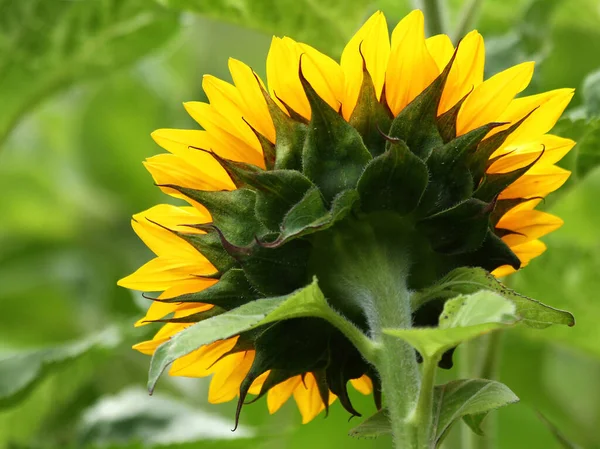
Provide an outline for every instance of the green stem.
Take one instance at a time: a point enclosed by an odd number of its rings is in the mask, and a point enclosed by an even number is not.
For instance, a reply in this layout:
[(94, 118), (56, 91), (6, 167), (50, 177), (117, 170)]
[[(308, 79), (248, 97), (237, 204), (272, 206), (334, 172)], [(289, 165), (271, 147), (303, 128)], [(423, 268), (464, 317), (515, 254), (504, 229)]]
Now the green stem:
[(436, 372), (439, 359), (426, 359), (423, 363), (422, 378), (418, 401), (414, 416), (414, 422), (418, 430), (418, 440), (421, 448), (430, 448), (434, 443), (435, 438), (433, 422), (433, 402)]
[(446, 27), (446, 15), (445, 0), (421, 0), (422, 8), (424, 13), (427, 30), (429, 36), (445, 33)]
[(483, 0), (467, 0), (467, 1), (461, 10), (460, 15), (459, 21), (455, 32), (453, 36), (453, 41), (456, 43), (465, 36), (468, 31), (472, 29), (475, 23), (482, 5), (483, 5)]

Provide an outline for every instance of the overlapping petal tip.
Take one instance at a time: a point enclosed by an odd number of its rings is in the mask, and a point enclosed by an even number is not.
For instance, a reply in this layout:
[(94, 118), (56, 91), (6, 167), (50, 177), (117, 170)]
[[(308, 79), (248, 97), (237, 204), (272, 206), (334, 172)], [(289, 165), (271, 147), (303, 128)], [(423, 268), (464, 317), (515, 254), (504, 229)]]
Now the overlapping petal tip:
[(390, 56), (386, 74), (386, 98), (392, 113), (397, 114), (411, 101), (428, 86), (433, 82), (440, 72), (439, 68), (428, 50), (425, 41), (423, 13), (419, 10), (415, 10), (401, 20), (392, 33)]
[(386, 19), (382, 12), (379, 11), (372, 15), (352, 38), (343, 50), (340, 63), (344, 78), (344, 90), (342, 102), (342, 114), (345, 119), (349, 120), (357, 101), (363, 81), (363, 64), (365, 65), (373, 83), (378, 100), (380, 99), (383, 90), (390, 52), (390, 42)]

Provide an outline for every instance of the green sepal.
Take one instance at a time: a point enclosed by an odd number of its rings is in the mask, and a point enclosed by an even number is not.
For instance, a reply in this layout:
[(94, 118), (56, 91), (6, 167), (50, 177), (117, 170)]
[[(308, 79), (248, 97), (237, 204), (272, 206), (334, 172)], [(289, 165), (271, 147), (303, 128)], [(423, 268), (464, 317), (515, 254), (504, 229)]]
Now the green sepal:
[(237, 268), (233, 268), (223, 274), (217, 283), (201, 291), (182, 295), (167, 299), (160, 300), (161, 302), (178, 303), (199, 303), (212, 304), (226, 310), (230, 310), (257, 299), (261, 296), (249, 283), (242, 269)]
[(319, 189), (315, 187), (306, 192), (306, 194), (286, 215), (283, 220), (281, 227), (281, 232), (275, 241), (262, 244), (265, 246), (271, 248), (279, 247), (291, 240), (317, 232), (325, 230), (329, 228), (339, 221), (345, 218), (351, 211), (359, 199), (358, 193), (354, 190), (348, 190), (341, 192), (332, 199), (330, 210), (327, 209)]
[(475, 197), (484, 201), (491, 201), (494, 199), (504, 190), (522, 176), (540, 160), (544, 152), (542, 151), (538, 157), (529, 164), (523, 167), (507, 173), (501, 173), (485, 174), (482, 182), (473, 195)]
[(492, 123), (478, 128), (455, 139), (436, 149), (427, 160), (427, 166), (431, 177), (419, 209), (422, 215), (428, 215), (452, 207), (457, 204), (468, 199), (472, 196), (474, 187), (473, 179), (467, 165), (467, 158), (476, 150), (477, 146), (489, 131), (498, 124)]
[(521, 261), (508, 246), (504, 242), (489, 229), (481, 246), (477, 251), (460, 256), (459, 265), (466, 266), (478, 266), (490, 272), (504, 265), (508, 265), (517, 270), (521, 267)]
[(239, 189), (252, 185), (251, 182), (256, 174), (264, 171), (263, 169), (255, 165), (249, 163), (230, 160), (222, 157), (212, 151), (208, 151), (213, 157), (223, 168), (227, 173), (236, 187)]
[(340, 192), (354, 188), (364, 168), (372, 157), (364, 144), (360, 135), (338, 112), (333, 109), (319, 96), (301, 74), (302, 85), (311, 107), (311, 118), (303, 148), (302, 157), (303, 173), (319, 187), (326, 201), (330, 201)]
[(455, 53), (441, 74), (420, 94), (409, 103), (393, 120), (389, 132), (389, 137), (403, 140), (414, 154), (424, 160), (428, 158), (433, 149), (443, 145), (443, 140), (437, 126), (437, 111), (444, 87), (455, 57)]
[(223, 234), (228, 241), (235, 245), (245, 246), (254, 241), (256, 237), (264, 235), (267, 231), (261, 223), (256, 219), (255, 214), (256, 193), (248, 189), (238, 189), (230, 191), (210, 191), (198, 190), (172, 185), (162, 185), (178, 191), (191, 199), (200, 203), (207, 208), (212, 217), (214, 226)]
[(242, 117), (246, 123), (254, 133), (258, 140), (262, 150), (264, 163), (267, 170), (273, 170), (275, 167), (276, 156), (276, 152), (275, 145), (267, 138), (253, 127), (246, 119)]
[(481, 268), (475, 267), (461, 267), (453, 270), (433, 285), (421, 291), (414, 292), (411, 298), (413, 308), (419, 308), (424, 304), (434, 301), (443, 301), (462, 294), (471, 294), (481, 290), (489, 290), (497, 293), (514, 303), (516, 307), (516, 313), (522, 323), (530, 327), (540, 329), (556, 324), (572, 326), (576, 323), (572, 314), (566, 311), (554, 308), (515, 292), (504, 285), (490, 273)]
[(310, 282), (310, 277), (307, 270), (307, 265), (311, 249), (310, 243), (302, 240), (293, 240), (282, 246), (275, 248), (266, 247), (256, 241), (250, 246), (246, 247), (235, 256), (239, 262), (248, 280), (252, 286), (265, 296), (283, 295), (300, 288)]
[(268, 93), (264, 89), (261, 82), (257, 79), (258, 83), (265, 99), (276, 133), (275, 152), (275, 158), (274, 169), (302, 170), (302, 150), (307, 128), (305, 124), (285, 114)]
[(370, 75), (363, 60), (363, 79), (356, 105), (348, 121), (351, 126), (355, 128), (362, 137), (363, 142), (373, 157), (380, 155), (385, 151), (386, 140), (382, 134), (389, 131), (392, 122), (393, 116), (386, 103), (377, 100), (376, 92)]
[(462, 105), (467, 98), (471, 92), (469, 92), (458, 101), (458, 103), (438, 117), (437, 118), (437, 124), (438, 130), (445, 144), (456, 138), (457, 131), (456, 126), (458, 114)]
[(477, 151), (472, 154), (469, 161), (469, 167), (476, 185), (478, 185), (484, 175), (490, 159), (492, 155), (506, 140), (534, 111), (535, 109), (524, 117), (509, 127), (505, 130), (500, 131), (484, 140), (478, 146)]
[(453, 207), (437, 213), (418, 222), (417, 228), (427, 236), (433, 250), (445, 254), (457, 254), (474, 251), (481, 247), (489, 228), (489, 217), (493, 209), (493, 205), (474, 198), (470, 198)]
[(212, 228), (200, 225), (193, 225), (194, 228), (205, 230), (206, 234), (190, 234), (171, 230), (191, 245), (203, 255), (217, 269), (219, 273), (224, 273), (236, 265), (236, 260), (229, 255), (222, 246), (220, 237), (216, 231)]
[(409, 214), (417, 207), (426, 188), (429, 180), (428, 170), (424, 162), (412, 152), (402, 140), (398, 140), (391, 143), (383, 154), (376, 157), (368, 164), (360, 178), (357, 187), (361, 200), (361, 209), (366, 212), (385, 210), (396, 212), (402, 215)]

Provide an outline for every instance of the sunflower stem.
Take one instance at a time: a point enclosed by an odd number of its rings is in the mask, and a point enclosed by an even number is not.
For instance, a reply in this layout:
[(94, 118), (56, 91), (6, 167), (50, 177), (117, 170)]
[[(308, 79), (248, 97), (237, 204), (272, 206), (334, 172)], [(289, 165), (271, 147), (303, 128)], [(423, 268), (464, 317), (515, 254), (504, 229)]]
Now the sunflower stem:
[(483, 0), (467, 0), (460, 12), (460, 16), (456, 30), (452, 37), (455, 44), (466, 35), (467, 32), (472, 29), (479, 15), (479, 13), (483, 4)]

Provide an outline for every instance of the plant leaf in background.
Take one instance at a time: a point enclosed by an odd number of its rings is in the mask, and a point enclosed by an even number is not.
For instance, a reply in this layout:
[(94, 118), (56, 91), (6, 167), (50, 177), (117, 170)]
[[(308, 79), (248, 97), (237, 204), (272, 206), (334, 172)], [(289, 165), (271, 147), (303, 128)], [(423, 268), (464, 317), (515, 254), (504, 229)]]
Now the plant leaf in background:
[(30, 0), (22, 1), (0, 0), (0, 93), (3, 102), (0, 118), (0, 142), (1, 144), (22, 116), (39, 102), (49, 95), (81, 79), (100, 76), (132, 62), (160, 45), (177, 30), (178, 16), (176, 12), (170, 12), (148, 0), (106, 0), (60, 1)]

